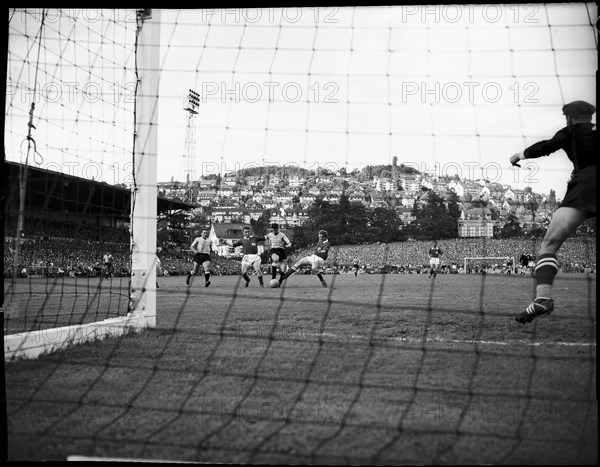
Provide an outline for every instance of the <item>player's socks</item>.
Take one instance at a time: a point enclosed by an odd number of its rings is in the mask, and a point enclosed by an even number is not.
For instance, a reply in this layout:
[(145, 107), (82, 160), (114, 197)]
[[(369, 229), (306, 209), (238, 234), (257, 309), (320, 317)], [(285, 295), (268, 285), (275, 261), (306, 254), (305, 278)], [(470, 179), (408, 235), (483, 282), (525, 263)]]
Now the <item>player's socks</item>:
[(246, 273), (245, 273), (241, 276), (244, 278), (245, 282), (245, 287), (248, 287), (250, 282), (250, 279)]
[(321, 273), (318, 273), (317, 276), (319, 279), (323, 287), (327, 287), (327, 284), (323, 277)]
[(281, 275), (279, 280), (280, 284), (285, 280), (291, 276), (293, 273), (294, 275), (295, 270), (293, 267), (289, 267), (291, 268), (287, 270), (286, 273)]
[(258, 276), (258, 280), (260, 285), (260, 287), (264, 287), (263, 278), (262, 276)]
[(553, 282), (558, 270), (558, 263), (555, 254), (549, 253), (541, 254), (538, 260), (534, 271), (534, 275), (536, 286), (536, 297), (552, 297), (552, 292)]
[(271, 273), (272, 279), (275, 279), (276, 277), (277, 270), (278, 268), (274, 266), (272, 266), (271, 269)]
[(205, 273), (205, 287), (208, 287), (210, 284), (210, 273)]
[(186, 278), (186, 285), (189, 285), (190, 284), (191, 276), (192, 278), (192, 274), (191, 272), (189, 273), (188, 274)]

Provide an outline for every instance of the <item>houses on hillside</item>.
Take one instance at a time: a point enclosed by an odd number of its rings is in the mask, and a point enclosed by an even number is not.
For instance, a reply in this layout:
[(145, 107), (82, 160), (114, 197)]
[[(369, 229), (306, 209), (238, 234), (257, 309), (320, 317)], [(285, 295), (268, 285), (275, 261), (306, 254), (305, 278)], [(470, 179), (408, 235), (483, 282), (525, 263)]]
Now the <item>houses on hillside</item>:
[[(318, 197), (331, 203), (338, 203), (344, 193), (350, 202), (361, 203), (368, 208), (393, 207), (406, 225), (413, 220), (412, 209), (416, 201), (429, 191), (435, 192), (445, 198), (452, 191), (464, 205), (459, 224), (459, 237), (492, 237), (494, 221), (491, 217), (490, 207), (503, 218), (512, 212), (526, 226), (552, 216), (551, 208), (540, 208), (542, 197), (529, 190), (521, 190), (497, 183), (483, 180), (461, 180), (457, 177), (439, 177), (424, 173), (395, 173), (391, 176), (374, 177), (370, 180), (358, 179), (351, 176), (308, 176), (294, 175), (286, 177), (279, 174), (266, 174), (259, 176), (236, 176), (232, 174), (223, 176), (219, 183), (215, 177), (201, 179), (194, 183), (194, 197), (200, 213), (212, 224), (249, 225), (264, 215), (269, 216), (269, 222), (275, 222), (292, 228), (303, 224), (308, 218), (307, 210)], [(158, 183), (158, 190), (162, 196), (183, 199), (187, 188), (184, 182), (171, 181)], [(488, 203), (487, 211), (471, 208), (471, 201), (483, 199)]]

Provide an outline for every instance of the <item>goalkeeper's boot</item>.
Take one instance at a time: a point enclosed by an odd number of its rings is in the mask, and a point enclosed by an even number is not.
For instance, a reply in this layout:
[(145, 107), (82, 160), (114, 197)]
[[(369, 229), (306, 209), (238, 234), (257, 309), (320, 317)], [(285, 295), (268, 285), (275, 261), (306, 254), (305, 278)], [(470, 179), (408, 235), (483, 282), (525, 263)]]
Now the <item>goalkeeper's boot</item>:
[(538, 297), (522, 312), (518, 314), (515, 318), (517, 322), (524, 323), (528, 323), (534, 320), (536, 317), (547, 314), (548, 315), (552, 313), (554, 309), (554, 303), (553, 299)]

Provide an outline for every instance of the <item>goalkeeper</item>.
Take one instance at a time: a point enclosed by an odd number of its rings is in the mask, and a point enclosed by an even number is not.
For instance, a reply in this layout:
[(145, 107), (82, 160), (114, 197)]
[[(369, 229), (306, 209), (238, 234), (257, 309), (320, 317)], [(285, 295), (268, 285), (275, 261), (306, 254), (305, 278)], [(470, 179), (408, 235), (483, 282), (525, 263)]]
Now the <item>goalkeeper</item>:
[(510, 158), (511, 163), (518, 166), (520, 160), (536, 158), (548, 155), (562, 149), (567, 155), (574, 167), (565, 196), (559, 208), (555, 211), (542, 242), (533, 274), (536, 288), (536, 299), (523, 311), (514, 318), (521, 323), (531, 322), (538, 316), (552, 313), (554, 306), (552, 288), (554, 279), (558, 271), (557, 252), (563, 243), (586, 219), (596, 216), (596, 166), (597, 148), (595, 124), (592, 123), (592, 115), (596, 110), (594, 106), (584, 101), (575, 101), (565, 105), (562, 109), (566, 119), (566, 127), (558, 131), (551, 139), (538, 142)]

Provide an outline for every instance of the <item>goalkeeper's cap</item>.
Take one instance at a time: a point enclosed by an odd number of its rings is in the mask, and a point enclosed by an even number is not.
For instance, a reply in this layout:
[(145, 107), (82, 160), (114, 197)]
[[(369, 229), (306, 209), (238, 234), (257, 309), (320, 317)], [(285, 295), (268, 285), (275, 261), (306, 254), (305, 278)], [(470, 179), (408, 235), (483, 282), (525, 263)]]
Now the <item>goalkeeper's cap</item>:
[(590, 119), (595, 112), (596, 108), (591, 104), (584, 101), (578, 100), (564, 105), (562, 109), (565, 116), (577, 119)]
[(325, 230), (319, 230), (318, 234), (319, 234), (325, 237), (326, 238), (328, 238), (328, 232)]

